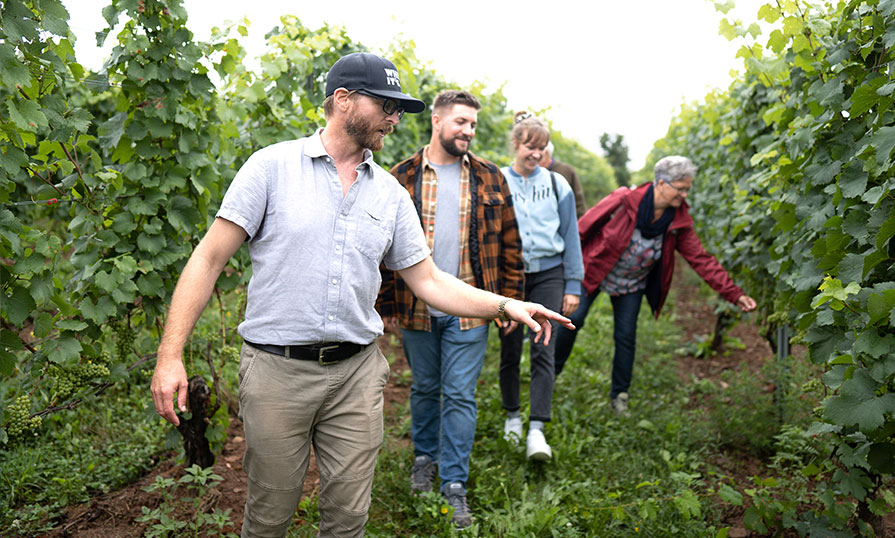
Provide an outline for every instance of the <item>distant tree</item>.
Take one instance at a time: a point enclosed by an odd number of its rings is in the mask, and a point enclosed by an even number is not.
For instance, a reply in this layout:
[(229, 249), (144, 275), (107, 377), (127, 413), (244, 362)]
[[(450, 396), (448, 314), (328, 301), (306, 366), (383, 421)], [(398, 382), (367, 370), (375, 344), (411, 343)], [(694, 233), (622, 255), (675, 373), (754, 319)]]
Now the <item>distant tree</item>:
[(600, 138), (600, 144), (605, 154), (606, 159), (615, 172), (616, 181), (619, 186), (626, 186), (630, 184), (631, 174), (627, 167), (629, 159), (628, 152), (628, 148), (624, 140), (623, 135), (617, 134), (613, 136), (607, 133), (603, 133)]

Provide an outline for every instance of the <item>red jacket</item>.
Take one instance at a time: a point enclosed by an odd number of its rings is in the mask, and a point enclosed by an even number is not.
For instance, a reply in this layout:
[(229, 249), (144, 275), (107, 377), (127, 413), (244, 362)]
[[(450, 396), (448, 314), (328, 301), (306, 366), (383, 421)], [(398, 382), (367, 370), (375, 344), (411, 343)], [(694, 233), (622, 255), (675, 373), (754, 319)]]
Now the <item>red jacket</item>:
[[(618, 188), (585, 213), (579, 220), (579, 231), (585, 268), (584, 286), (588, 294), (594, 293), (629, 245), (635, 228), (639, 204), (651, 183), (647, 182), (636, 189), (625, 187)], [(735, 303), (743, 293), (716, 259), (705, 251), (693, 228), (693, 223), (686, 200), (675, 212), (674, 218), (664, 236), (660, 274), (656, 269), (650, 273), (646, 295), (655, 316), (658, 316), (667, 296), (672, 280), (674, 268), (674, 251), (678, 250), (697, 273), (715, 290), (728, 301)]]

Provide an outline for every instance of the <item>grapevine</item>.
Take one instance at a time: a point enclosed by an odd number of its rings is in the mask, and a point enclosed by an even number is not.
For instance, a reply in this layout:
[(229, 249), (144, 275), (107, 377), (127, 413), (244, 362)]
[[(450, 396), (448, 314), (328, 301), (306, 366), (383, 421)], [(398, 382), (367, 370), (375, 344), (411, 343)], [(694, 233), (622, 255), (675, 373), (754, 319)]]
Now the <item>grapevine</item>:
[[(819, 7), (800, 1), (765, 4), (758, 17), (769, 23), (783, 23), (767, 39), (745, 44), (739, 55), (745, 59), (746, 74), (726, 91), (710, 94), (702, 104), (684, 107), (652, 154), (651, 160), (673, 153), (688, 155), (701, 167), (693, 188), (692, 213), (706, 246), (763, 307), (763, 322), (773, 326), (789, 325), (796, 332), (790, 342), (807, 346), (810, 359), (825, 370), (823, 376), (802, 389), (824, 393), (823, 403), (812, 411), (817, 421), (806, 433), (830, 435), (835, 461), (828, 491), (849, 492), (817, 499), (827, 509), (802, 515), (802, 521), (821, 521), (832, 531), (853, 530), (846, 505), (876, 526), (881, 520), (878, 508), (882, 484), (889, 480), (895, 453), (892, 434), (895, 424), (895, 288), (895, 193), (893, 149), (895, 145), (895, 76), (895, 3), (888, 0), (856, 0)], [(750, 33), (727, 21), (731, 38)]]

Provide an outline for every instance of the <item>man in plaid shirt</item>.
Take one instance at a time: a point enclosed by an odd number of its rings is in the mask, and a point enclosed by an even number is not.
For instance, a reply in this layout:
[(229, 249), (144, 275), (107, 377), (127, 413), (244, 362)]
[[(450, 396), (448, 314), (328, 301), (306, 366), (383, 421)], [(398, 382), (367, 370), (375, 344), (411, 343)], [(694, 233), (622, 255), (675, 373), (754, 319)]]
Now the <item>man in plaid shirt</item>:
[[(473, 286), (516, 299), (523, 298), (523, 267), (521, 242), (508, 184), (497, 166), (468, 152), (469, 144), (475, 133), (479, 101), (467, 91), (447, 90), (437, 95), (432, 108), (432, 135), (429, 143), (390, 171), (409, 191), (421, 220), (426, 238), (438, 268)], [(411, 431), (415, 455), (410, 485), (414, 492), (432, 491), (436, 467), (441, 479), (441, 492), (454, 508), (453, 521), (457, 527), (470, 526), (472, 519), (467, 503), (465, 487), (476, 425), (475, 385), (483, 364), (488, 334), (488, 321), (447, 315), (419, 300), (395, 272), (384, 270), (378, 308), (387, 325), (400, 325), (404, 350), (413, 375), (411, 391)]]

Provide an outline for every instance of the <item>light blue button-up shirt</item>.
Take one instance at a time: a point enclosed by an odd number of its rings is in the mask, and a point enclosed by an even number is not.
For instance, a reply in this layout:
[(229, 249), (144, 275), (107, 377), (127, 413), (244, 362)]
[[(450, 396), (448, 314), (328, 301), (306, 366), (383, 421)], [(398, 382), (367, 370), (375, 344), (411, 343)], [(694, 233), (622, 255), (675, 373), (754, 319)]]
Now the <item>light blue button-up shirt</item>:
[(407, 191), (388, 173), (373, 162), (371, 152), (365, 149), (363, 162), (357, 166), (357, 179), (344, 196), (334, 161), (325, 151), (319, 132), (307, 138), (275, 144), (253, 154), (240, 169), (227, 191), (217, 215), (242, 227), (247, 232), (253, 273), (248, 287), (246, 315), (238, 330), (243, 339), (260, 344), (301, 345), (335, 342), (370, 343), (384, 331), (382, 321), (374, 307), (381, 282), (380, 263), (392, 270), (401, 270), (420, 262), (430, 254), (415, 209)]

